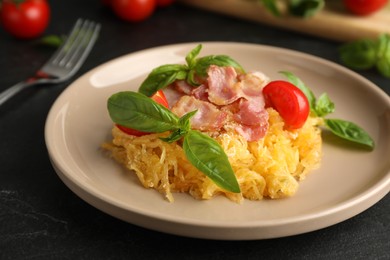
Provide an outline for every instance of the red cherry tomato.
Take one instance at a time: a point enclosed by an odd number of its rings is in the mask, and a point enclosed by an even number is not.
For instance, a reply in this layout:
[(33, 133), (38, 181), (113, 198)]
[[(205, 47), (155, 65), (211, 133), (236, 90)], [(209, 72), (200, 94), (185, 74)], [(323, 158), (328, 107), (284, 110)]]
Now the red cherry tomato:
[(175, 0), (156, 0), (156, 3), (158, 7), (165, 7), (170, 5), (174, 3)]
[(117, 16), (124, 20), (132, 22), (136, 22), (144, 20), (152, 15), (156, 7), (156, 0), (112, 0), (111, 5), (112, 9)]
[(20, 3), (17, 2), (17, 1), (5, 0), (1, 3), (1, 8), (0, 15), (1, 23), (4, 29), (15, 37), (25, 39), (34, 38), (40, 36), (44, 32), (47, 27), (49, 23), (50, 17), (50, 9), (49, 5), (46, 0), (26, 0)]
[(284, 120), (286, 125), (286, 128), (291, 129), (297, 129), (303, 126), (307, 119), (310, 112), (310, 108), (308, 100), (303, 92), (298, 88), (294, 85), (286, 81), (277, 80), (279, 81), (273, 81), (267, 84), (263, 89), (263, 94), (265, 99), (266, 107), (271, 107), (278, 111), (281, 116)]
[(343, 0), (345, 7), (351, 12), (358, 15), (368, 15), (373, 13), (383, 8), (388, 2), (388, 0)]
[[(167, 108), (169, 108), (169, 105), (167, 100), (163, 92), (164, 91), (159, 90), (151, 97), (154, 101), (166, 107)], [(122, 131), (127, 134), (137, 136), (142, 136), (147, 134), (149, 133), (147, 133), (130, 128), (116, 124), (117, 127)]]

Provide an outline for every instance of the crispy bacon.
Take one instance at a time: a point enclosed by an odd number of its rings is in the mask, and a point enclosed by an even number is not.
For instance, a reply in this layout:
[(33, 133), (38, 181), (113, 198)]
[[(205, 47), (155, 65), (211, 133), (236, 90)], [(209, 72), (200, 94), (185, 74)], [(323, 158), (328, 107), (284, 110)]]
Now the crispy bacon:
[(226, 126), (232, 127), (248, 141), (256, 141), (264, 137), (268, 128), (268, 114), (265, 108), (265, 101), (262, 93), (262, 89), (268, 82), (268, 78), (263, 74), (259, 72), (254, 72), (238, 75), (233, 67), (222, 67), (211, 65), (208, 70), (208, 78), (203, 84), (198, 87), (192, 87), (183, 81), (178, 81), (174, 83), (169, 87), (170, 91), (177, 92), (173, 96), (174, 101), (172, 111), (180, 117), (189, 112), (199, 110), (191, 120), (191, 124), (192, 128), (204, 131), (217, 131)]
[(240, 91), (239, 86), (236, 86), (237, 78), (237, 73), (233, 67), (220, 67), (213, 65), (211, 65), (208, 70), (208, 99), (213, 103), (217, 105), (226, 105), (231, 103), (238, 99)]
[(256, 126), (240, 125), (236, 126), (235, 130), (241, 135), (248, 141), (257, 141), (264, 137), (267, 131), (268, 127), (268, 123), (267, 121), (266, 125), (254, 125)]
[(242, 92), (242, 97), (244, 97), (248, 99), (251, 97), (256, 97), (260, 95), (262, 95), (262, 88), (267, 84), (269, 80), (265, 75), (260, 72), (254, 71), (256, 72), (251, 72), (240, 76), (239, 83), (238, 83), (240, 88)]
[(190, 85), (184, 80), (177, 80), (171, 85), (179, 92), (188, 95), (190, 95), (193, 89), (194, 88)]
[(197, 109), (197, 113), (191, 118), (191, 126), (192, 128), (204, 131), (214, 131), (219, 130), (223, 126), (225, 121), (227, 117), (227, 114), (219, 109), (211, 103), (197, 99), (192, 96), (182, 96), (176, 104), (172, 108), (172, 112), (180, 117)]
[(234, 120), (239, 123), (241, 124), (250, 125), (255, 125), (262, 124), (263, 120), (268, 120), (268, 115), (264, 107), (264, 99), (262, 95), (259, 95), (248, 100), (244, 99), (241, 99), (239, 103), (239, 107), (238, 112), (233, 115)]
[(207, 101), (208, 101), (208, 87), (204, 84), (203, 84), (199, 86), (194, 88), (193, 89), (191, 93), (194, 97), (200, 100)]

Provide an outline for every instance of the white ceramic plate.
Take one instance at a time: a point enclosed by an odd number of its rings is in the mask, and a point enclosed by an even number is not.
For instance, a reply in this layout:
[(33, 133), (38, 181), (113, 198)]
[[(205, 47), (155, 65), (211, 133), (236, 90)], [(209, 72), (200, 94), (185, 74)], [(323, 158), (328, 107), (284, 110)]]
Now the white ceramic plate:
[(48, 151), (54, 167), (59, 176), (70, 189), (87, 202), (106, 213), (130, 223), (154, 230), (191, 237), (230, 240), (238, 240), (272, 238), (298, 234), (323, 228), (345, 220), (367, 209), (387, 194), (390, 189), (390, 161), (387, 157), (390, 153), (390, 97), (376, 86), (358, 75), (333, 63), (305, 54), (289, 50), (252, 44), (211, 42), (204, 44), (200, 56), (211, 54), (227, 54), (241, 63), (246, 70), (261, 70), (273, 79), (284, 79), (278, 71), (287, 70), (296, 74), (318, 95), (326, 91), (336, 104), (336, 112), (331, 116), (352, 121), (362, 126), (374, 139), (377, 145), (374, 151), (370, 152), (352, 147), (327, 136), (323, 146), (324, 154), (322, 167), (311, 174), (302, 182), (295, 197), (280, 200), (246, 201), (240, 205), (221, 197), (206, 201), (198, 201), (185, 194), (174, 194), (175, 202), (170, 204), (156, 191), (143, 188), (132, 174), (104, 155), (99, 148), (101, 143), (110, 139), (111, 122), (106, 109), (106, 100), (112, 94), (121, 90), (136, 90), (144, 78), (154, 67), (169, 63), (183, 63), (185, 55), (198, 43), (181, 44), (159, 47), (126, 55), (95, 68), (77, 80), (62, 93), (53, 106), (47, 118), (45, 135)]

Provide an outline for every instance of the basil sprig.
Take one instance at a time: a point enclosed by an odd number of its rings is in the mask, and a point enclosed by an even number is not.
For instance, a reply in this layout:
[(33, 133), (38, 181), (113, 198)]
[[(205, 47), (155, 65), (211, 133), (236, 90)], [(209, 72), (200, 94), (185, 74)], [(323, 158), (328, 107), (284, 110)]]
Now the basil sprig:
[(191, 129), (190, 123), (190, 119), (197, 111), (192, 111), (180, 118), (163, 106), (157, 103), (143, 94), (128, 91), (113, 94), (108, 100), (107, 105), (110, 117), (116, 123), (134, 129), (145, 132), (154, 132), (159, 133), (167, 131), (171, 131), (170, 136), (161, 139), (167, 142), (171, 142), (179, 140), (183, 137), (183, 149), (187, 158), (195, 167), (206, 175), (220, 187), (228, 191), (236, 193), (240, 193), (240, 188), (233, 170), (223, 149), (214, 139), (198, 131)]
[(187, 83), (195, 87), (201, 84), (197, 81), (197, 77), (203, 77), (207, 75), (207, 70), (210, 65), (227, 66), (231, 66), (242, 72), (245, 72), (241, 65), (228, 56), (224, 55), (211, 55), (197, 58), (202, 48), (202, 44), (198, 44), (194, 49), (189, 52), (185, 58), (187, 64), (169, 64), (160, 66), (152, 70), (145, 80), (142, 83), (138, 91), (147, 96), (151, 96), (159, 90), (164, 88), (170, 84), (177, 80), (186, 80)]
[(324, 117), (329, 114), (334, 112), (335, 108), (334, 104), (326, 93), (324, 93), (317, 99), (311, 90), (296, 76), (293, 73), (286, 71), (279, 72), (287, 77), (288, 81), (289, 81), (303, 91), (308, 99), (310, 107), (311, 113), (319, 117), (323, 117), (325, 122), (325, 127), (331, 131), (332, 133), (341, 138), (364, 146), (365, 148), (373, 149), (375, 145), (373, 140), (366, 131), (359, 126), (354, 123), (345, 120), (337, 119), (328, 119)]
[[(289, 13), (295, 16), (305, 18), (311, 17), (313, 16), (323, 8), (325, 4), (325, 0), (285, 0)], [(277, 16), (281, 16), (280, 8), (278, 6), (277, 1), (273, 0), (258, 0), (266, 9), (274, 15)]]
[(373, 68), (376, 68), (380, 74), (384, 76), (390, 78), (390, 34), (382, 34), (376, 39), (362, 39), (345, 44), (341, 46), (339, 50), (341, 62), (347, 66), (353, 69), (358, 70), (365, 70)]

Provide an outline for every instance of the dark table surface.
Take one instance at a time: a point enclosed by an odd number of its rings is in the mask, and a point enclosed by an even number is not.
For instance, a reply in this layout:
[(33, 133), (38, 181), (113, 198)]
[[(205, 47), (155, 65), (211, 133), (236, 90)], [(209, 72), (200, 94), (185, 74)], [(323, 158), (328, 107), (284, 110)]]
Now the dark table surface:
[[(213, 241), (175, 236), (141, 228), (110, 216), (89, 205), (69, 190), (58, 177), (50, 164), (44, 140), (44, 125), (49, 110), (55, 100), (73, 80), (56, 86), (28, 89), (0, 107), (0, 259), (157, 259), (161, 258), (204, 259), (352, 259), (390, 259), (390, 195), (385, 197), (369, 209), (354, 217), (336, 225), (309, 233), (276, 239), (249, 241)], [(74, 79), (95, 67), (114, 58), (136, 51), (155, 46), (186, 42), (215, 41), (244, 42), (277, 46), (308, 53), (339, 63), (337, 50), (341, 43), (287, 31), (195, 9), (179, 4), (159, 10), (147, 21), (136, 24), (122, 22), (100, 4), (100, 0), (77, 0), (50, 1), (53, 16), (46, 34), (65, 34), (79, 16), (100, 22), (102, 26), (100, 37), (92, 53)], [(37, 46), (31, 41), (16, 40), (0, 30), (0, 91), (29, 76), (49, 57), (53, 49)], [(362, 74), (390, 95), (390, 80), (380, 76), (374, 71), (367, 71)]]

